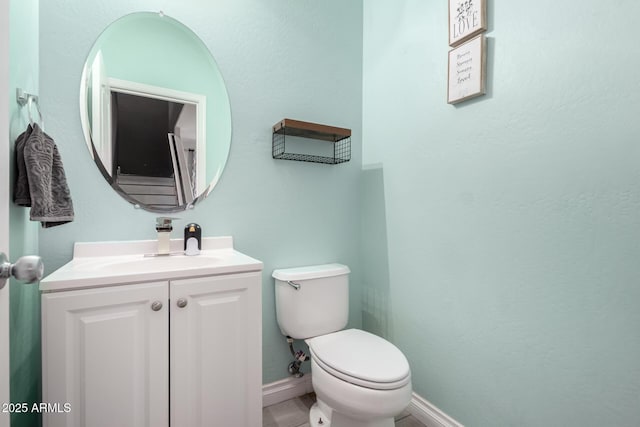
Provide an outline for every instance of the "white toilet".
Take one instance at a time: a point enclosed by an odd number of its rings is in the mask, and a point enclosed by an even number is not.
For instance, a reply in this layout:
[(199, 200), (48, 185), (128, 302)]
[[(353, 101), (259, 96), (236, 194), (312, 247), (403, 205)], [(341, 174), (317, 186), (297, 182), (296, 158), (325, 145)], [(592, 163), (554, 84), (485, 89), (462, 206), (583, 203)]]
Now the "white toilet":
[(310, 349), (312, 382), (318, 402), (310, 409), (310, 425), (314, 427), (394, 427), (394, 417), (405, 409), (410, 402), (412, 390), (410, 370), (407, 359), (397, 347), (380, 337), (358, 329), (343, 330), (348, 321), (348, 283), (349, 267), (339, 264), (322, 265), (274, 270), (277, 321), (283, 334), (298, 339), (305, 339)]

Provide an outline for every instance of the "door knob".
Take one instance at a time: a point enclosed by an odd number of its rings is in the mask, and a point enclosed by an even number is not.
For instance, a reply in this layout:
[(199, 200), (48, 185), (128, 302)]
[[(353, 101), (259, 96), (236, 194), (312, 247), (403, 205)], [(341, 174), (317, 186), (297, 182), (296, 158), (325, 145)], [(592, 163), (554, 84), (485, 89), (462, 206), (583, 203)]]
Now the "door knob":
[(41, 258), (38, 256), (24, 256), (18, 259), (15, 264), (11, 264), (4, 253), (0, 253), (0, 290), (6, 285), (6, 280), (12, 276), (18, 280), (27, 283), (33, 283), (42, 279), (44, 270), (44, 265)]
[(186, 307), (188, 302), (186, 298), (179, 298), (176, 303), (179, 308), (183, 308)]

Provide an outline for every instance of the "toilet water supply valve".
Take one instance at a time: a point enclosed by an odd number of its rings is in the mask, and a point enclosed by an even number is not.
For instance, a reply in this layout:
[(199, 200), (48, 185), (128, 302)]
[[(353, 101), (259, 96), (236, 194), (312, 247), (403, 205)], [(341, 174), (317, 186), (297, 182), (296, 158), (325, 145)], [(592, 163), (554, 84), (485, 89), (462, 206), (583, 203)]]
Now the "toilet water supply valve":
[(301, 350), (296, 351), (293, 347), (293, 343), (294, 339), (287, 335), (287, 342), (289, 346), (290, 351), (294, 359), (288, 366), (288, 372), (295, 377), (298, 378), (302, 377), (305, 373), (300, 372), (300, 367), (302, 363), (311, 359)]

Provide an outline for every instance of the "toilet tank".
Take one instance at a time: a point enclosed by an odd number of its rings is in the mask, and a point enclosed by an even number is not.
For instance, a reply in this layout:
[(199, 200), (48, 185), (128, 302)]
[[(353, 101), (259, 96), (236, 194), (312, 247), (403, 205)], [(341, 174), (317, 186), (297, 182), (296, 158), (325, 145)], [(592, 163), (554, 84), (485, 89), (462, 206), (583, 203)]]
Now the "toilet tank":
[(304, 339), (326, 334), (343, 329), (347, 324), (349, 307), (348, 276), (350, 271), (347, 266), (340, 264), (326, 264), (320, 265), (274, 270), (272, 275), (275, 279), (275, 297), (277, 320), (280, 329), (283, 334), (297, 339)]

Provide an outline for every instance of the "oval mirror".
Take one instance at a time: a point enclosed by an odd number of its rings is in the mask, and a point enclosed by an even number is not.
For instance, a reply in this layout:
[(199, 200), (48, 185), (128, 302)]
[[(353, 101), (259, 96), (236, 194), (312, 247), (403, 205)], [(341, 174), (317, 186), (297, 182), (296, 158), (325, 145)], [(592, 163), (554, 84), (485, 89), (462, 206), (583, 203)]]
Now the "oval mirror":
[(141, 12), (124, 16), (108, 26), (97, 39), (88, 56), (83, 71), (80, 90), (80, 107), (82, 127), (90, 153), (104, 177), (115, 190), (130, 202), (152, 212), (175, 212), (189, 208), (208, 195), (218, 181), (228, 158), (231, 140), (231, 116), (229, 98), (220, 72), (210, 52), (196, 34), (179, 22), (161, 13)]

